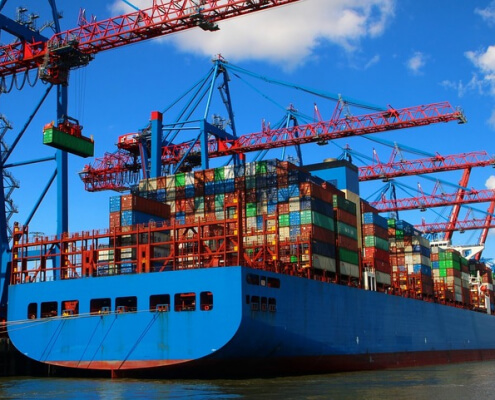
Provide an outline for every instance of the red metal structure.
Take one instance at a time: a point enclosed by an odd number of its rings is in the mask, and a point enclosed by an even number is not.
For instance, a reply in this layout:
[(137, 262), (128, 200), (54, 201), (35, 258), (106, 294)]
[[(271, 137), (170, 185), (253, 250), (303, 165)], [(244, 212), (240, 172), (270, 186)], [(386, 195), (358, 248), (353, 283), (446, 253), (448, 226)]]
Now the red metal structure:
[(479, 190), (463, 191), (463, 197), (459, 196), (459, 192), (428, 195), (423, 195), (415, 197), (398, 199), (387, 199), (383, 198), (382, 200), (369, 203), (381, 212), (403, 211), (408, 210), (447, 206), (459, 206), (464, 204), (468, 204), (486, 202), (491, 202), (495, 201), (495, 190), (491, 189), (487, 189), (485, 190)]
[(41, 78), (50, 83), (67, 85), (68, 71), (88, 64), (96, 53), (106, 50), (181, 31), (198, 26), (203, 29), (212, 31), (218, 29), (216, 22), (257, 11), (295, 2), (299, 0), (203, 0), (199, 1), (185, 0), (166, 1), (154, 0), (153, 5), (149, 8), (101, 21), (88, 22), (82, 13), (78, 27), (54, 35), (47, 41), (32, 39), (32, 41), (22, 40), (0, 47), (0, 78), (39, 68)]
[(424, 233), (440, 233), (448, 231), (460, 231), (482, 229), (488, 229), (495, 228), (495, 224), (491, 221), (487, 222), (487, 219), (468, 219), (464, 220), (458, 220), (453, 223), (449, 222), (423, 223), (415, 226), (415, 228)]
[(473, 152), (443, 156), (438, 154), (434, 157), (412, 160), (404, 160), (396, 161), (392, 156), (388, 163), (379, 163), (371, 165), (359, 167), (359, 181), (365, 181), (381, 179), (386, 180), (403, 176), (407, 176), (431, 173), (457, 170), (466, 168), (491, 166), (495, 165), (495, 159), (489, 155), (486, 151)]
[[(490, 228), (492, 224), (493, 218), (492, 216), (495, 210), (495, 200), (492, 200), (488, 209), (486, 217), (484, 226), (480, 235), (479, 244), (484, 245), (486, 241), (488, 234)], [(475, 255), (475, 259), (479, 261), (481, 258), (481, 252), (480, 252)]]
[[(236, 139), (224, 139), (217, 138), (208, 141), (208, 157), (217, 157), (295, 145), (307, 143), (315, 143), (324, 144), (328, 140), (427, 125), (437, 123), (454, 121), (465, 122), (465, 118), (461, 111), (455, 109), (447, 102), (400, 109), (394, 109), (358, 116), (348, 116), (342, 117), (340, 112), (336, 112), (331, 120), (295, 126), (289, 128), (271, 129), (267, 128), (260, 132), (243, 135)], [(137, 142), (134, 149), (129, 142), (126, 146), (127, 155), (121, 150), (115, 154), (106, 154), (103, 158), (97, 159), (94, 166), (88, 166), (80, 173), (87, 191), (116, 190), (126, 190), (131, 182), (123, 182), (124, 171), (131, 169), (135, 171), (139, 169), (136, 157), (131, 155), (137, 153)], [(196, 142), (191, 149), (191, 143), (182, 143), (177, 145), (163, 146), (161, 159), (163, 164), (173, 164), (179, 162), (188, 150), (190, 155), (196, 155), (200, 150), (200, 144)], [(130, 160), (136, 160), (135, 164), (130, 164)], [(339, 111), (341, 105), (337, 105)]]

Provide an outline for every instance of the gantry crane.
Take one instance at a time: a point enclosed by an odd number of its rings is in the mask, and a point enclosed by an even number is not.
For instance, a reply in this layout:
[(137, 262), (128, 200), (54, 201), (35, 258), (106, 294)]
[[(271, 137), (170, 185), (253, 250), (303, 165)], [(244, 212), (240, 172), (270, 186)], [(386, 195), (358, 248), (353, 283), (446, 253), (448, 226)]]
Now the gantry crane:
[[(6, 78), (11, 77), (12, 85), (18, 75), (24, 74), (26, 78), (30, 70), (37, 70), (39, 78), (50, 84), (44, 99), (54, 84), (57, 88), (57, 122), (65, 122), (69, 114), (67, 101), (68, 95), (69, 72), (74, 69), (86, 66), (99, 52), (197, 27), (207, 31), (218, 30), (217, 22), (226, 19), (296, 2), (297, 0), (230, 0), (226, 2), (215, 0), (154, 0), (151, 7), (101, 21), (92, 20), (88, 21), (81, 12), (78, 27), (62, 32), (58, 21), (60, 17), (55, 0), (48, 0), (52, 15), (55, 34), (49, 38), (34, 28), (33, 25), (14, 20), (0, 14), (0, 29), (16, 37), (15, 42), (0, 46), (0, 86), (3, 90), (8, 87)], [(57, 178), (57, 234), (68, 231), (68, 155), (66, 151), (58, 150), (55, 157), (57, 166), (56, 171), (50, 182)], [(1, 179), (0, 204), (0, 246), (0, 320), (5, 317), (6, 301), (6, 291), (9, 255), (9, 241), (5, 208), (5, 188)], [(1, 160), (0, 171), (3, 177), (8, 156)], [(0, 13), (6, 4), (8, 0), (0, 0)]]
[[(453, 193), (446, 193), (436, 194), (434, 189), (433, 193), (426, 195), (420, 190), (421, 194), (414, 197), (397, 199), (397, 198), (386, 199), (384, 195), (380, 200), (369, 203), (381, 212), (394, 212), (417, 209), (422, 211), (435, 207), (452, 206), (448, 222), (442, 223), (427, 224), (424, 222), (417, 228), (425, 233), (444, 233), (442, 243), (446, 244), (450, 243), (454, 231), (463, 231), (467, 229), (482, 229), (478, 244), (466, 246), (464, 250), (472, 250), (472, 255), (479, 260), (490, 228), (493, 228), (492, 217), (495, 207), (495, 190), (482, 190), (468, 189), (467, 186), (472, 168), (477, 167), (495, 166), (495, 159), (486, 152), (482, 151), (443, 156), (438, 153), (432, 157), (414, 160), (395, 160), (398, 153), (395, 148), (388, 163), (379, 162), (368, 166), (359, 167), (359, 181), (365, 181), (381, 179), (387, 181), (399, 177), (457, 170), (463, 170), (463, 174), (459, 182), (457, 191)], [(459, 222), (460, 209), (463, 204), (490, 202), (485, 220), (466, 220)]]
[[(183, 110), (177, 123), (172, 123), (166, 129), (160, 126), (160, 131), (156, 134), (160, 149), (151, 152), (155, 155), (143, 158), (144, 151), (152, 146), (147, 142), (151, 136), (148, 128), (140, 133), (134, 133), (120, 136), (117, 146), (119, 150), (114, 153), (107, 153), (102, 157), (96, 159), (93, 165), (87, 165), (80, 174), (87, 191), (115, 190), (120, 191), (127, 190), (140, 179), (147, 176), (146, 167), (150, 162), (155, 164), (155, 176), (162, 166), (172, 166), (175, 172), (189, 164), (198, 165), (205, 169), (209, 167), (209, 158), (228, 156), (236, 156), (242, 159), (246, 153), (309, 143), (325, 144), (332, 140), (346, 137), (362, 135), (452, 121), (465, 122), (465, 117), (461, 110), (455, 109), (447, 102), (437, 103), (400, 109), (389, 108), (358, 116), (350, 115), (347, 111), (348, 104), (345, 99), (340, 98), (330, 120), (282, 127), (274, 129), (265, 123), (259, 132), (240, 135), (234, 130), (228, 133), (224, 127), (206, 120), (206, 116), (201, 120), (199, 132), (194, 140), (173, 145), (169, 139), (162, 140), (162, 130), (166, 131), (164, 137), (176, 135), (185, 125), (184, 119), (192, 114)], [(236, 67), (219, 58), (215, 60), (214, 71), (207, 77), (212, 81), (204, 82), (200, 85), (212, 89), (215, 81), (221, 74), (224, 80), (221, 86), (229, 81), (228, 71), (238, 72)], [(230, 124), (234, 123), (231, 103), (227, 101)], [(198, 97), (211, 98), (211, 92), (198, 92)], [(230, 99), (230, 94), (227, 87), (224, 97)]]
[(437, 153), (435, 156), (431, 157), (413, 160), (407, 160), (403, 159), (396, 161), (393, 153), (391, 159), (386, 163), (379, 162), (374, 164), (359, 167), (359, 181), (378, 180), (376, 179), (387, 180), (399, 177), (457, 170), (476, 167), (495, 166), (495, 159), (485, 151), (478, 151), (474, 152), (443, 156)]

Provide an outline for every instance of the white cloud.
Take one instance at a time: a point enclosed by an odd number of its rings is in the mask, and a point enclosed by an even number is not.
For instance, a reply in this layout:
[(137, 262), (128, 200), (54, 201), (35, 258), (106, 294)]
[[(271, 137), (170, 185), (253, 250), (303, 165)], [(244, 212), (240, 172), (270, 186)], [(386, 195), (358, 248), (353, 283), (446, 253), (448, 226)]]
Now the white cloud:
[(475, 8), (475, 13), (481, 16), (483, 20), (491, 24), (495, 23), (495, 2), (491, 2), (491, 4), (487, 7), (483, 9)]
[(479, 79), (477, 74), (473, 74), (471, 79), (466, 85), (462, 81), (456, 82), (445, 80), (440, 83), (445, 88), (447, 88), (456, 90), (459, 97), (463, 97), (467, 92), (472, 91), (476, 91), (483, 95), (484, 91), (484, 88), (486, 85), (484, 81)]
[(407, 61), (407, 66), (410, 71), (415, 74), (420, 74), (422, 69), (426, 64), (426, 57), (423, 53), (419, 52), (415, 52), (411, 58)]
[[(222, 30), (215, 32), (205, 32), (200, 29), (193, 29), (166, 38), (174, 43), (177, 48), (184, 52), (211, 56), (221, 54), (231, 61), (251, 59), (261, 59), (282, 65), (288, 69), (296, 67), (312, 57), (316, 57), (315, 51), (317, 46), (323, 42), (335, 44), (348, 52), (357, 51), (361, 39), (380, 36), (384, 31), (390, 18), (394, 16), (395, 0), (312, 0), (298, 2), (277, 8), (223, 21), (218, 24)], [(133, 10), (121, 0), (117, 0), (110, 6), (112, 14), (129, 12)], [(151, 0), (129, 0), (132, 4), (143, 9), (151, 5)]]
[(492, 175), (486, 180), (485, 185), (487, 189), (495, 189), (495, 176), (493, 175)]
[(465, 53), (466, 57), (478, 68), (482, 75), (481, 81), (481, 85), (489, 88), (491, 94), (495, 96), (495, 46), (489, 46), (486, 51), (469, 51)]

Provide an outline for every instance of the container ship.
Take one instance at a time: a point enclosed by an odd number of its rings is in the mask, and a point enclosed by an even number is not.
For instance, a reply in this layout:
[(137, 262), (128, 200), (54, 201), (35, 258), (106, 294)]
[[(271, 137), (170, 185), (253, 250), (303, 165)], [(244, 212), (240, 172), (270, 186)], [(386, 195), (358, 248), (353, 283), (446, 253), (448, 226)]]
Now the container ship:
[(346, 160), (329, 160), (302, 168), (286, 161), (270, 160), (196, 170), (141, 180), (131, 193), (109, 198), (109, 229), (50, 237), (29, 235), (28, 226), (14, 225), (11, 277), (8, 293), (8, 335), (17, 349), (28, 357), (63, 370), (99, 372), (113, 376), (171, 376), (176, 373), (191, 376), (257, 376), (363, 370), (495, 359), (495, 339), (494, 295), (491, 269), (482, 262), (466, 260), (459, 252), (433, 245), (407, 221), (384, 218), (368, 203), (359, 197), (358, 168)]

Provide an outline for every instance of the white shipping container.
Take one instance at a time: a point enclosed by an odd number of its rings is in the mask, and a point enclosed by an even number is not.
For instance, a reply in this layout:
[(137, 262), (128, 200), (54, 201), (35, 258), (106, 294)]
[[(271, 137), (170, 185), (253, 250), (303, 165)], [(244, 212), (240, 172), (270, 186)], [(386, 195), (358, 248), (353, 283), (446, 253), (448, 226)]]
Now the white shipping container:
[(235, 169), (233, 165), (229, 165), (224, 167), (224, 179), (234, 179), (235, 177)]
[(194, 172), (186, 172), (185, 175), (185, 185), (194, 185)]
[(256, 163), (254, 162), (252, 162), (245, 165), (245, 176), (255, 176), (256, 174)]
[(257, 223), (257, 217), (246, 217), (246, 225), (247, 229), (255, 229), (256, 231)]
[(340, 274), (355, 277), (359, 277), (359, 266), (354, 264), (349, 263), (342, 261), (340, 261)]
[(290, 237), (290, 227), (282, 227), (280, 228), (279, 229), (279, 238), (280, 242), (285, 241), (285, 239), (289, 239)]
[(296, 211), (300, 211), (300, 200), (297, 196), (297, 198), (289, 198), (289, 211), (292, 212)]
[(315, 254), (313, 254), (313, 268), (323, 270), (334, 272), (336, 272), (336, 263), (335, 259)]
[(170, 176), (166, 176), (166, 189), (169, 190), (174, 190), (175, 188), (175, 175), (168, 175)]
[(391, 285), (391, 278), (390, 274), (387, 274), (379, 271), (375, 271), (375, 275), (377, 283), (383, 284), (386, 285)]

